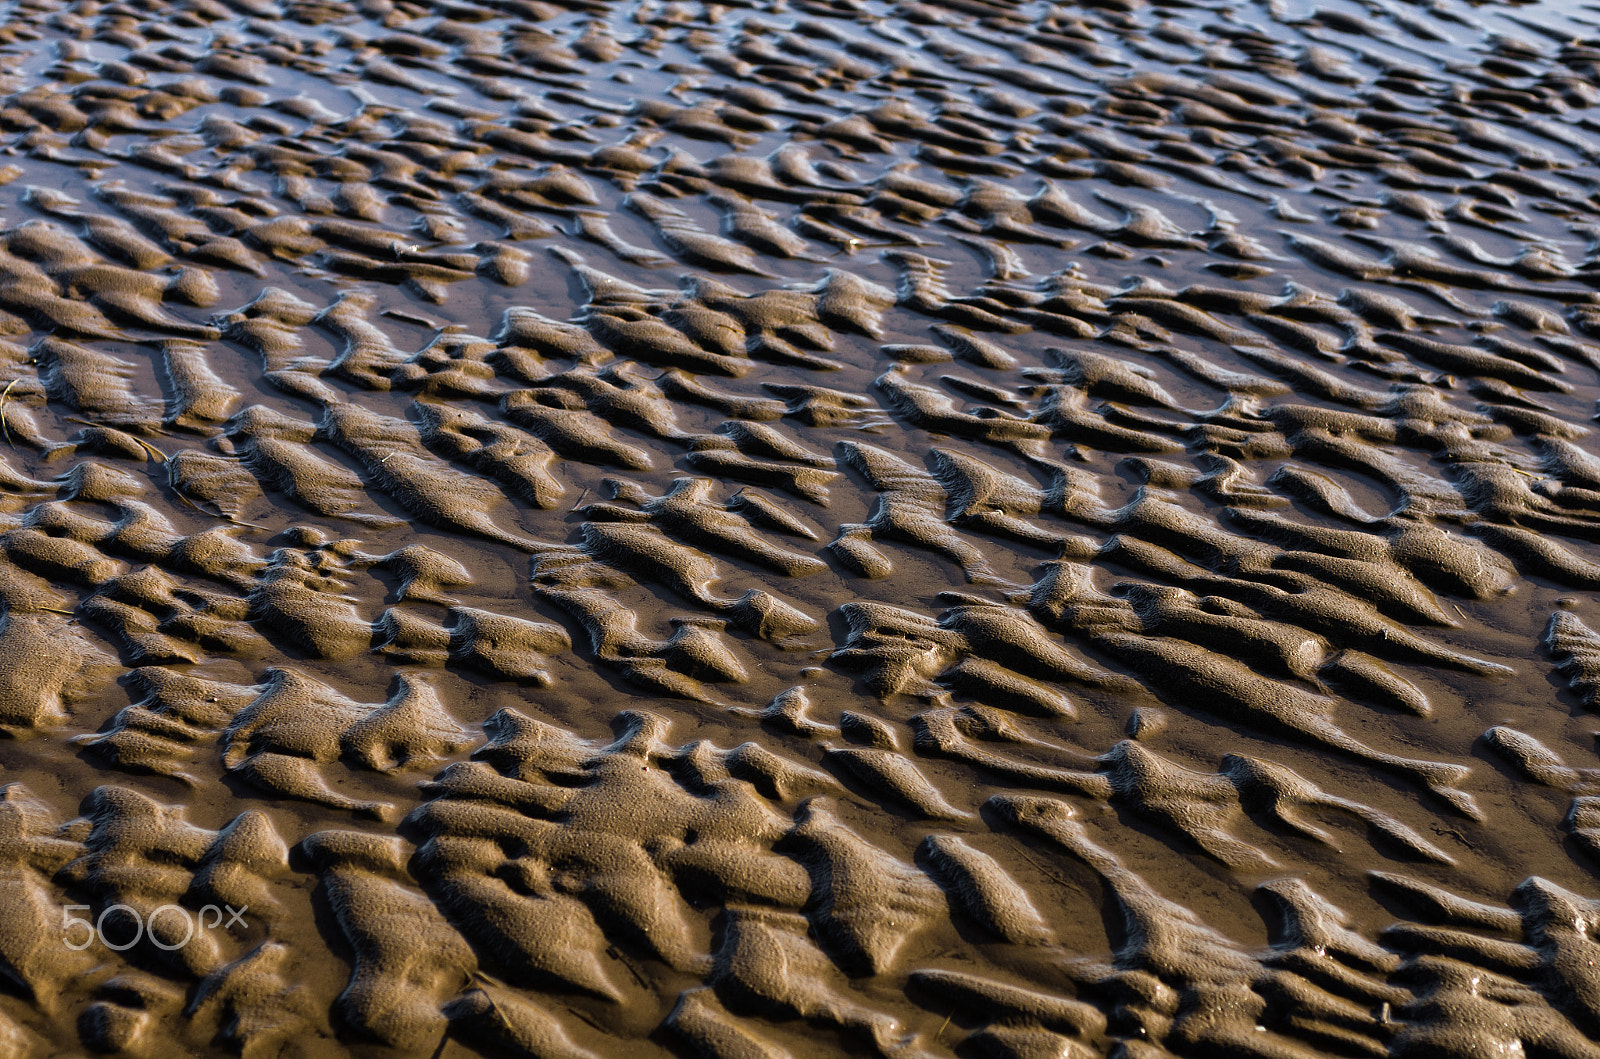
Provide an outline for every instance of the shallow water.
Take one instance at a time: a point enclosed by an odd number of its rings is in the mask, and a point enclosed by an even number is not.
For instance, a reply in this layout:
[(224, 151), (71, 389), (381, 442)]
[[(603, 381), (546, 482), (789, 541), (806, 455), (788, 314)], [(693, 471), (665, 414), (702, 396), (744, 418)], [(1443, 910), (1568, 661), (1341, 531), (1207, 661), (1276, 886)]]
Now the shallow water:
[(877, 2), (656, 3), (39, 2), (5, 8), (0, 220), (0, 717), (4, 828), (0, 1025), (5, 1054), (708, 1056), (1592, 1056), (1600, 1032), (1593, 871), (1600, 848), (1600, 614), (1600, 456), (1592, 437), (1600, 352), (1596, 8), (1578, 4)]

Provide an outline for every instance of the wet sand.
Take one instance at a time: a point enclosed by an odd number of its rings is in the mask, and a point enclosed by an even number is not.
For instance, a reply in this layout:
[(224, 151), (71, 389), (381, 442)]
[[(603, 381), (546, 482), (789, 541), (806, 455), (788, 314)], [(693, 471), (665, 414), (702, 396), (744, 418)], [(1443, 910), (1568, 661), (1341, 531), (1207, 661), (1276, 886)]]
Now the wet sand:
[(8, 7), (0, 33), (0, 922), (0, 1055), (957, 1057), (1600, 1057), (1599, 911), (1600, 453), (1591, 424), (1600, 390), (1600, 13), (1583, 4), (1112, 0), (1081, 6), (966, 0), (720, 2), (37, 0)]

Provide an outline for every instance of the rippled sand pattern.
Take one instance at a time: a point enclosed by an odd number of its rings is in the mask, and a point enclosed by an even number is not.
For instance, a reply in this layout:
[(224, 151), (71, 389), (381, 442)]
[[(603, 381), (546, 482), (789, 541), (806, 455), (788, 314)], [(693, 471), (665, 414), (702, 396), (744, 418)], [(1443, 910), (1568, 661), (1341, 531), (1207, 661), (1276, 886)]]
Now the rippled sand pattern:
[(1600, 1056), (1600, 724), (1600, 442), (1600, 15), (1588, 5), (1235, 0), (899, 0), (13, 0), (0, 13), (0, 761), (0, 1056), (423, 1056), (1072, 1059)]

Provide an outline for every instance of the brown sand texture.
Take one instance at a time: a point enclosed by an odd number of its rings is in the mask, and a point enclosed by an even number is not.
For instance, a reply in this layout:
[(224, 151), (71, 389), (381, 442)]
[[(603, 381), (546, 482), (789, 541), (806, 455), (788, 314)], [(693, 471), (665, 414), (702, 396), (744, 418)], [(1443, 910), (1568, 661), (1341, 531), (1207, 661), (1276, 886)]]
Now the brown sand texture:
[(0, 919), (0, 1057), (900, 1059), (1578, 1059), (1600, 1057), (1600, 437), (1600, 6), (1562, 0), (5, 0), (0, 5)]

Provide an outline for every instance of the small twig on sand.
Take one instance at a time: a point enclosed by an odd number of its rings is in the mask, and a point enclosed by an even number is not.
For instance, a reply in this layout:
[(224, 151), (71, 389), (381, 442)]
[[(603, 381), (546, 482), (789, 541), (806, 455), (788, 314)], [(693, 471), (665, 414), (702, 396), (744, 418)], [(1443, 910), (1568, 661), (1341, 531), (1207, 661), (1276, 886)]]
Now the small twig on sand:
[(5, 417), (4, 407), (11, 391), (18, 380), (14, 377), (0, 393), (0, 431), (3, 431), (5, 440), (8, 446), (15, 448), (9, 436), (9, 424)]
[(198, 512), (209, 517), (220, 517), (229, 523), (265, 531), (268, 527), (236, 518), (224, 511), (218, 505), (218, 513), (214, 516), (189, 497), (177, 486), (169, 483), (169, 488), (182, 501)]
[[(136, 436), (129, 434), (133, 441), (138, 444), (159, 463), (165, 463), (167, 458), (165, 454), (150, 443)], [(64, 421), (91, 427), (98, 427), (103, 426), (89, 420), (74, 416), (66, 416)]]

